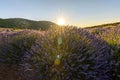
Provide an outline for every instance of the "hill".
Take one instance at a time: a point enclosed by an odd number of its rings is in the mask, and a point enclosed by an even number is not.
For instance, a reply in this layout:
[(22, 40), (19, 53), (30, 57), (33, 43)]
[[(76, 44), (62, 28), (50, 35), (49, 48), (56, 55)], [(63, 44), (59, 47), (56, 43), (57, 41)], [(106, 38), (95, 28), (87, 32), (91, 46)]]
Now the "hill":
[(44, 30), (48, 29), (51, 25), (55, 26), (58, 25), (54, 23), (49, 21), (37, 21), (31, 20), (20, 18), (10, 18), (8, 19), (0, 19), (0, 27), (5, 28), (13, 28), (26, 29), (40, 29)]
[(85, 27), (88, 29), (93, 28), (100, 28), (113, 27), (120, 26), (120, 22), (116, 22), (114, 23), (110, 23), (98, 25), (93, 26), (89, 27)]

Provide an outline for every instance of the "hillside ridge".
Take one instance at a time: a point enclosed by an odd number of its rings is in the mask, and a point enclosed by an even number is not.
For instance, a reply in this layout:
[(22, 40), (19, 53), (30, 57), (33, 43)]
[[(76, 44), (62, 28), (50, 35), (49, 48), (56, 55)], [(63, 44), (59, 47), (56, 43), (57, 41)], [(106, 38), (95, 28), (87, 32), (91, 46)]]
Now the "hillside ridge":
[(14, 28), (27, 29), (40, 29), (45, 30), (51, 27), (51, 25), (56, 26), (57, 26), (57, 24), (50, 21), (38, 21), (32, 20), (21, 18), (12, 18), (4, 19), (0, 18), (0, 27), (3, 28)]

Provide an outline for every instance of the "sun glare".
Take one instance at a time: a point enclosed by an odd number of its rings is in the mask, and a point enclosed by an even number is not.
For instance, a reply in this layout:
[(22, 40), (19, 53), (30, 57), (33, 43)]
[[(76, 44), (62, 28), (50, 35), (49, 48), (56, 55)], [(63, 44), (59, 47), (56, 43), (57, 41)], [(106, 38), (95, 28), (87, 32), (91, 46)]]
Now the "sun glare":
[(65, 20), (61, 18), (62, 19), (58, 19), (58, 25), (64, 25), (65, 24)]

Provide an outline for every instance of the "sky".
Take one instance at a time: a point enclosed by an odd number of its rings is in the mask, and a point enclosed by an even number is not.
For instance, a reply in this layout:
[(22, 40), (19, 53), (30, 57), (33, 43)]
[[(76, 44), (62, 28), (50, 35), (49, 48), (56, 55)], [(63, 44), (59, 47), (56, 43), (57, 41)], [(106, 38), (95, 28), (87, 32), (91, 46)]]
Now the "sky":
[(34, 20), (41, 21), (41, 20), (50, 21), (57, 23), (57, 21), (59, 18), (63, 18), (65, 21), (65, 25), (72, 25), (82, 27), (88, 26), (92, 26), (107, 23), (120, 22), (120, 0), (0, 0), (0, 18), (22, 18)]

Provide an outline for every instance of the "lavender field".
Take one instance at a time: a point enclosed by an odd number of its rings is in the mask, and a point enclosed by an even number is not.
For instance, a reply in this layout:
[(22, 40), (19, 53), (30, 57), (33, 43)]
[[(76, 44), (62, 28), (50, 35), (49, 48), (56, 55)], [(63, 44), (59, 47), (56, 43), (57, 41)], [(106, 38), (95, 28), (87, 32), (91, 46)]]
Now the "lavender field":
[(46, 31), (25, 29), (0, 28), (0, 80), (120, 80), (120, 26), (97, 28), (89, 28), (87, 29), (74, 27), (72, 26), (64, 26), (60, 27), (56, 26), (57, 27), (53, 27)]

